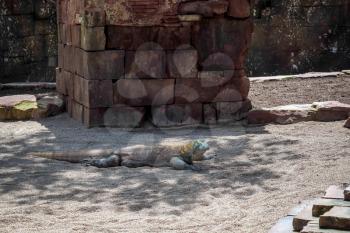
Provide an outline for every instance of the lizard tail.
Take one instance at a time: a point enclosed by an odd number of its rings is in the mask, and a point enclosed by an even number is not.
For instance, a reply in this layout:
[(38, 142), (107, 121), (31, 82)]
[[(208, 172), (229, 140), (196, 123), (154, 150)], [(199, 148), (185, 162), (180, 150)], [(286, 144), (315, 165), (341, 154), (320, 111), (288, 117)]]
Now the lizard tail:
[(114, 151), (110, 149), (93, 149), (91, 150), (67, 151), (63, 152), (54, 151), (48, 152), (32, 152), (27, 154), (30, 156), (39, 157), (43, 158), (56, 160), (69, 162), (74, 163), (78, 163), (88, 159), (102, 157), (113, 155)]

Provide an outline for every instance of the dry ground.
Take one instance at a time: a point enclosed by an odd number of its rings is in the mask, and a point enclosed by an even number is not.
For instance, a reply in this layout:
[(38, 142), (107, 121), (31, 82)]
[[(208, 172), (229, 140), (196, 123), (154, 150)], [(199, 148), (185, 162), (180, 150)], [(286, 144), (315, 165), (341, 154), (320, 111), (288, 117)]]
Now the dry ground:
[[(284, 126), (273, 125), (254, 127), (231, 126), (208, 129), (148, 130), (133, 132), (102, 128), (85, 129), (64, 114), (37, 122), (16, 122), (0, 123), (0, 232), (224, 232), (247, 233), (267, 232), (276, 221), (301, 201), (320, 196), (328, 185), (349, 181), (350, 173), (350, 130), (342, 127), (343, 122), (322, 123), (310, 122)], [(42, 150), (61, 150), (104, 147), (118, 147), (142, 143), (146, 144), (171, 143), (200, 138), (209, 140), (211, 148), (219, 155), (216, 160), (200, 163), (204, 171), (197, 173), (186, 171), (176, 171), (166, 168), (144, 168), (130, 169), (122, 167), (118, 168), (100, 169), (30, 157), (26, 156), (26, 152)], [(274, 105), (290, 103), (292, 95), (306, 102), (316, 101), (332, 92), (338, 101), (339, 93), (345, 93), (345, 99), (349, 100), (349, 92), (333, 90), (327, 86), (338, 86), (329, 79), (330, 84), (313, 83), (313, 88), (324, 86), (322, 94), (318, 97), (305, 94), (302, 84), (299, 89), (289, 82), (285, 84), (290, 91), (274, 97), (271, 101)], [(265, 91), (261, 94), (263, 101), (253, 96), (253, 100), (261, 106), (268, 103), (271, 89), (279, 87), (278, 83), (268, 83), (266, 87), (253, 85), (252, 96), (260, 89)], [(297, 96), (292, 90), (302, 90)]]

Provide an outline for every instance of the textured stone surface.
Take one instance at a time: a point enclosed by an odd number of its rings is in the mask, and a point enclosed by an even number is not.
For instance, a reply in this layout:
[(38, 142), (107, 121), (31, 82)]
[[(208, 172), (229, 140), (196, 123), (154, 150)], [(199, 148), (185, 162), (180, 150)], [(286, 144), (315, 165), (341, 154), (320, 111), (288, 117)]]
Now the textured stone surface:
[(333, 199), (322, 199), (314, 203), (312, 210), (312, 216), (317, 217), (318, 217), (324, 214), (334, 207), (334, 206), (345, 207), (350, 207), (350, 202), (348, 201), (339, 200)]
[(320, 227), (325, 228), (337, 229), (342, 230), (350, 230), (350, 208), (348, 207), (340, 207), (336, 206), (331, 209), (331, 210), (320, 216), (319, 221), (319, 223)]
[(312, 205), (310, 205), (306, 207), (306, 208), (293, 218), (293, 229), (296, 231), (300, 232), (310, 221), (317, 220), (317, 218), (312, 216)]
[(0, 120), (4, 121), (7, 120), (24, 120), (37, 119), (50, 116), (57, 114), (63, 110), (64, 102), (60, 96), (52, 94), (53, 95), (46, 95), (48, 94), (36, 96), (32, 95), (17, 95), (0, 97)]
[(174, 89), (175, 79), (164, 79), (160, 80), (152, 79), (145, 80), (141, 79), (122, 79), (118, 80), (114, 86), (114, 104), (126, 104), (132, 106), (154, 106), (174, 103)]
[(173, 105), (168, 105), (156, 107), (152, 107), (152, 123), (159, 127), (177, 126), (184, 125), (194, 125), (202, 123), (202, 104), (189, 104), (181, 105), (175, 104)]

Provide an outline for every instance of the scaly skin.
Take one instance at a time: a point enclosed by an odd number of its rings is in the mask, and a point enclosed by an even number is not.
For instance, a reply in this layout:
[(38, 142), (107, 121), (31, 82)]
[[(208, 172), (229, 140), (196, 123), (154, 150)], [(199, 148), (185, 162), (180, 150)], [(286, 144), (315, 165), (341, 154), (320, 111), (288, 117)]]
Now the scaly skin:
[(87, 150), (60, 152), (41, 152), (31, 153), (28, 155), (39, 157), (74, 163), (83, 163), (98, 167), (112, 167), (116, 166), (137, 167), (147, 166), (156, 167), (172, 167), (176, 169), (188, 169), (197, 170), (198, 168), (193, 165), (193, 161), (199, 161), (213, 158), (203, 155), (209, 148), (207, 144), (197, 140), (184, 145), (168, 146), (147, 146), (141, 145), (126, 147), (119, 150), (103, 149)]

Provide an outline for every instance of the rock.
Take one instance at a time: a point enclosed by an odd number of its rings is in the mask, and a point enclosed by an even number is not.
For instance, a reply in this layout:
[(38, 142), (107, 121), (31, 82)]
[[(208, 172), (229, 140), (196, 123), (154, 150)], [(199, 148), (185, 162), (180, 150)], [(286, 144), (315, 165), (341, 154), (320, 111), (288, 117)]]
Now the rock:
[(119, 79), (114, 86), (114, 104), (124, 104), (132, 106), (152, 106), (157, 105), (172, 104), (174, 101), (174, 91), (175, 79)]
[(192, 14), (197, 14), (201, 15), (205, 17), (212, 17), (215, 15), (220, 15), (224, 14), (227, 10), (228, 6), (228, 2), (227, 1), (217, 0), (210, 0), (208, 1), (201, 1), (185, 2), (180, 4), (178, 10), (179, 14), (185, 14), (183, 15)]
[(349, 128), (350, 130), (350, 116), (345, 122), (344, 127)]
[(0, 97), (0, 120), (24, 120), (37, 119), (50, 116), (55, 115), (62, 111), (64, 106), (63, 99), (59, 96), (55, 94), (47, 94), (38, 96), (30, 95), (17, 95)]
[(327, 228), (343, 230), (350, 230), (350, 207), (341, 207), (335, 206), (329, 211), (321, 216), (320, 216), (319, 220), (319, 224), (321, 228)]
[(349, 186), (345, 188), (343, 192), (345, 202), (346, 201), (350, 201), (350, 186)]
[(80, 33), (81, 39), (81, 48), (87, 51), (95, 51), (104, 50), (106, 46), (106, 44), (105, 27), (86, 27), (82, 26), (81, 29), (81, 35)]
[(332, 185), (326, 190), (326, 194), (322, 197), (324, 198), (331, 199), (344, 199), (344, 189), (345, 189), (350, 185), (348, 184), (344, 184), (340, 185)]
[(335, 206), (346, 207), (350, 207), (350, 202), (341, 200), (333, 199), (322, 199), (314, 203), (312, 210), (312, 216), (317, 217), (318, 217), (324, 214)]
[(306, 225), (301, 232), (302, 233), (344, 233), (344, 231), (332, 229), (324, 229), (320, 228), (319, 223), (318, 221), (311, 221)]
[(315, 110), (315, 114), (314, 119), (317, 121), (334, 121), (343, 120), (347, 119), (350, 113), (350, 105), (338, 102), (339, 101), (328, 101), (324, 102), (315, 102), (311, 105)]
[(312, 120), (312, 116), (310, 112), (311, 112), (312, 108), (310, 104), (306, 104), (302, 105), (290, 105), (282, 106), (271, 108), (266, 108), (255, 110), (250, 111), (247, 116), (248, 124), (266, 124), (270, 123), (285, 124), (289, 124), (298, 122), (303, 121), (308, 121)]
[(317, 220), (317, 218), (312, 216), (312, 204), (308, 206), (296, 216), (293, 219), (293, 228), (294, 230), (299, 232), (300, 231), (311, 221), (313, 220)]
[(156, 107), (152, 107), (152, 123), (158, 127), (165, 127), (185, 125), (196, 125), (202, 123), (202, 104), (175, 104), (173, 105), (168, 105)]

